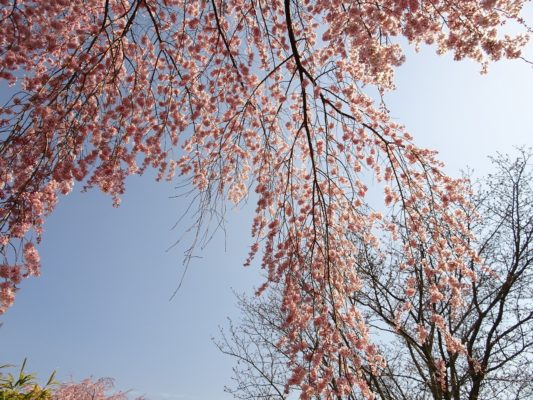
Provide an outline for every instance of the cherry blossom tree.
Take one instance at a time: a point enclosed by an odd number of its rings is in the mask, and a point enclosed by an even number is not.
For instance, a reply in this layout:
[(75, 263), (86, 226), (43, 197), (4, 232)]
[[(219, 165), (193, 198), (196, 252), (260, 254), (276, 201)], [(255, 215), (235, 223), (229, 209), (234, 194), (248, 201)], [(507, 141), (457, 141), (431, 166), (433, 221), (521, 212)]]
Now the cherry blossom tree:
[[(60, 385), (58, 389), (54, 391), (52, 399), (55, 400), (128, 400), (127, 393), (121, 392), (110, 394), (110, 393), (113, 388), (113, 380), (108, 378), (101, 378), (95, 381), (89, 378), (88, 378), (78, 383), (73, 382)], [(142, 400), (140, 397), (138, 400)]]
[[(533, 170), (531, 150), (522, 149), (516, 159), (498, 154), (493, 160), (497, 170), (485, 179), (470, 200), (479, 216), (473, 219), (470, 227), (475, 234), (473, 245), (483, 259), (483, 264), (471, 263), (478, 279), (469, 281), (460, 276), (455, 277), (467, 291), (465, 298), (467, 306), (458, 311), (448, 302), (437, 301), (440, 296), (434, 288), (446, 285), (440, 276), (432, 274), (421, 259), (417, 261), (415, 279), (398, 270), (396, 264), (404, 258), (403, 252), (393, 251), (388, 259), (374, 257), (372, 248), (361, 260), (358, 270), (364, 285), (350, 300), (366, 315), (372, 339), (387, 362), (380, 370), (374, 370), (368, 365), (362, 365), (364, 379), (379, 399), (388, 400), (431, 399), (435, 400), (490, 399), (524, 399), (533, 397)], [(264, 298), (254, 299), (238, 296), (243, 318), (238, 325), (230, 324), (229, 329), (223, 333), (218, 345), (221, 350), (237, 359), (234, 374), (235, 384), (228, 391), (241, 399), (284, 399), (299, 388), (286, 385), (290, 374), (290, 358), (279, 345), (285, 335), (284, 316), (280, 311), (281, 291), (274, 286)], [(348, 399), (361, 399), (361, 394), (355, 391), (342, 397)], [(447, 336), (437, 326), (445, 323), (453, 337)], [(308, 328), (305, 335), (316, 338), (316, 332)], [(434, 266), (440, 260), (428, 258), (429, 264)], [(435, 320), (435, 310), (441, 318)]]
[[(129, 400), (127, 392), (119, 392), (111, 393), (113, 390), (113, 380), (109, 378), (102, 378), (95, 380), (88, 378), (80, 382), (72, 382), (59, 384), (54, 380), (55, 372), (49, 377), (47, 382), (44, 386), (40, 386), (37, 382), (36, 376), (25, 372), (26, 361), (25, 359), (16, 375), (9, 373), (3, 373), (3, 369), (7, 368), (12, 366), (6, 365), (0, 366), (0, 399), (3, 400)], [(139, 397), (135, 400), (146, 400), (142, 397)]]
[[(158, 179), (172, 180), (176, 171), (193, 189), (199, 211), (196, 227), (223, 211), (226, 200), (238, 205), (254, 190), (257, 204), (251, 230), (250, 264), (258, 253), (268, 278), (266, 284), (281, 284), (287, 331), (283, 345), (291, 364), (291, 384), (301, 386), (303, 399), (313, 395), (342, 396), (357, 386), (366, 397), (373, 396), (360, 368), (364, 362), (378, 369), (383, 361), (368, 337), (368, 329), (360, 310), (348, 300), (364, 283), (354, 267), (360, 258), (360, 241), (378, 250), (384, 240), (398, 241), (408, 235), (410, 240), (402, 244), (406, 262), (397, 267), (414, 275), (415, 261), (429, 257), (440, 260), (433, 273), (450, 284), (436, 289), (435, 295), (455, 308), (463, 307), (462, 293), (447, 276), (459, 273), (470, 279), (475, 278), (469, 263), (478, 261), (470, 245), (462, 208), (468, 209), (464, 182), (445, 176), (434, 152), (416, 147), (403, 127), (390, 119), (386, 107), (370, 95), (394, 89), (394, 69), (404, 61), (400, 42), (412, 45), (433, 44), (439, 53), (452, 52), (457, 60), (472, 58), (485, 70), (489, 61), (519, 57), (526, 35), (508, 36), (499, 28), (509, 22), (528, 30), (519, 14), (526, 0), (500, 0), (343, 2), (298, 0), (87, 0), (81, 1), (0, 0), (0, 77), (4, 89), (10, 84), (9, 99), (0, 110), (0, 245), (2, 254), (0, 300), (2, 313), (12, 304), (16, 289), (23, 278), (40, 274), (39, 256), (34, 245), (41, 240), (44, 218), (53, 211), (60, 195), (70, 193), (76, 180), (110, 194), (118, 206), (127, 176), (154, 168)], [(385, 206), (396, 210), (394, 219), (367, 208), (368, 178), (382, 182)], [(302, 333), (311, 326), (318, 332), (317, 341), (310, 342)], [(334, 387), (328, 385), (338, 364), (342, 366)], [(440, 325), (443, 335), (451, 336), (444, 323)]]

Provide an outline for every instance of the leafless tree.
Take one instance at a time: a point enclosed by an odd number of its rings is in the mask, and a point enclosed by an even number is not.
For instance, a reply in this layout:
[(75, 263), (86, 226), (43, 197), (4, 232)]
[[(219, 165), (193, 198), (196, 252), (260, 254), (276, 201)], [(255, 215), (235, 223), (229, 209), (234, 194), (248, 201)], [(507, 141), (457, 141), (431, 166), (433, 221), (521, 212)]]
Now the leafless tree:
[[(389, 249), (385, 258), (362, 245), (358, 270), (363, 286), (350, 300), (364, 311), (375, 342), (387, 365), (378, 371), (363, 366), (364, 377), (378, 399), (394, 400), (533, 399), (533, 169), (531, 164), (532, 150), (520, 149), (517, 157), (498, 155), (492, 159), (496, 171), (472, 186), (471, 209), (460, 210), (474, 235), (470, 240), (482, 259), (482, 264), (472, 260), (471, 267), (476, 276), (473, 281), (459, 275), (445, 276), (431, 273), (441, 260), (433, 259), (422, 251), (415, 255), (402, 253), (402, 249)], [(280, 350), (279, 344), (285, 334), (279, 288), (271, 287), (269, 297), (255, 298), (238, 297), (243, 316), (242, 323), (230, 327), (217, 344), (223, 352), (237, 358), (238, 362), (234, 369), (236, 386), (228, 390), (240, 399), (286, 399), (292, 388), (284, 386), (288, 373), (286, 365), (290, 360)], [(462, 291), (465, 304), (458, 308), (430, 296), (449, 279), (455, 280), (452, 286)], [(410, 257), (409, 265), (416, 273), (397, 267)], [(345, 398), (359, 399), (361, 395), (355, 390)], [(450, 336), (437, 327), (439, 323), (445, 324)], [(330, 384), (335, 385), (334, 376)], [(308, 335), (314, 334), (310, 328)]]

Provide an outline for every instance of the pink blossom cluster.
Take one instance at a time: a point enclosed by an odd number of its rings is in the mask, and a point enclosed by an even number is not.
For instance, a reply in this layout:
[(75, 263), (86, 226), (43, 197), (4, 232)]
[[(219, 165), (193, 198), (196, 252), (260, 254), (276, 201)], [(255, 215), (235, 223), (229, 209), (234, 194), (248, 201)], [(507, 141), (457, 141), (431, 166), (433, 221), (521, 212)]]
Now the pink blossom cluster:
[[(114, 394), (109, 394), (109, 393), (113, 387), (113, 380), (108, 378), (101, 378), (95, 381), (94, 382), (90, 377), (80, 382), (76, 383), (75, 382), (62, 384), (53, 392), (52, 396), (53, 400), (128, 400), (128, 396), (126, 392), (118, 392)], [(136, 400), (142, 400), (140, 397)]]
[[(0, 269), (0, 312), (6, 311), (22, 278), (39, 274), (39, 258), (33, 244), (41, 239), (43, 220), (54, 208), (60, 195), (68, 194), (77, 180), (110, 194), (118, 206), (126, 177), (153, 168), (161, 179), (172, 180), (175, 172), (190, 179), (205, 206), (225, 198), (236, 204), (247, 198), (251, 186), (258, 197), (252, 228), (253, 243), (247, 264), (259, 253), (269, 281), (284, 284), (283, 308), (288, 333), (283, 348), (292, 359), (293, 374), (286, 387), (300, 386), (302, 399), (342, 397), (356, 388), (368, 399), (373, 396), (360, 373), (363, 363), (377, 369), (383, 361), (369, 340), (364, 316), (348, 300), (362, 287), (355, 266), (361, 262), (361, 243), (380, 254), (384, 236), (410, 238), (401, 244), (406, 261), (397, 267), (409, 273), (415, 261), (430, 258), (440, 261), (425, 268), (426, 274), (442, 276), (442, 286), (431, 288), (431, 302), (449, 301), (460, 308), (462, 287), (455, 277), (475, 278), (465, 260), (475, 257), (468, 245), (468, 232), (459, 209), (468, 207), (462, 182), (445, 176), (434, 152), (414, 146), (410, 135), (362, 90), (370, 85), (382, 93), (394, 87), (394, 69), (405, 60), (397, 37), (405, 37), (412, 45), (435, 44), (438, 52), (452, 51), (456, 59), (470, 58), (486, 66), (487, 61), (518, 57), (527, 36), (499, 36), (499, 27), (507, 20), (523, 23), (518, 14), (525, 1), (496, 0), (343, 2), (299, 0), (197, 0), (88, 0), (82, 1), (0, 0), (0, 80), (12, 86), (12, 98), (0, 108), (0, 243), (3, 260)], [(368, 177), (384, 183), (384, 205), (395, 212), (385, 215), (372, 211), (366, 199)], [(320, 340), (310, 340), (302, 333), (312, 327)], [(407, 297), (416, 293), (407, 285)], [(335, 386), (326, 384), (335, 376)]]

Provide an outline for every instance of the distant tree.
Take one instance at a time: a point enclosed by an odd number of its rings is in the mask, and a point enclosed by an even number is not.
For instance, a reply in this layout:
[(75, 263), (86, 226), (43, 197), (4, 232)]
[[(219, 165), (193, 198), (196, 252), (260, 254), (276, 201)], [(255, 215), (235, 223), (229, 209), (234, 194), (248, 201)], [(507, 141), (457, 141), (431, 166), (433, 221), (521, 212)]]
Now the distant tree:
[[(17, 375), (9, 373), (6, 374), (1, 370), (11, 366), (8, 365), (0, 366), (0, 400), (129, 400), (127, 392), (121, 392), (111, 393), (113, 388), (113, 380), (109, 378), (102, 378), (95, 380), (88, 378), (80, 382), (59, 383), (54, 380), (54, 372), (43, 387), (37, 383), (36, 375), (25, 373), (26, 360), (25, 359)], [(137, 400), (146, 400), (142, 397), (138, 397)]]
[[(443, 277), (434, 273), (440, 260), (432, 257), (416, 258), (412, 264), (415, 274), (411, 275), (397, 267), (407, 258), (403, 252), (392, 248), (388, 257), (376, 257), (372, 249), (361, 253), (361, 259), (356, 268), (362, 281), (362, 289), (351, 295), (350, 300), (365, 316), (371, 335), (386, 363), (380, 369), (373, 369), (371, 365), (362, 365), (364, 379), (376, 398), (386, 400), (424, 400), (533, 399), (533, 170), (531, 151), (523, 150), (516, 159), (500, 155), (492, 159), (497, 171), (488, 176), (472, 195), (471, 202), (477, 215), (466, 219), (475, 235), (471, 243), (483, 260), (482, 264), (473, 262), (469, 265), (477, 277), (471, 281), (459, 273)], [(222, 351), (237, 358), (235, 373), (236, 386), (228, 390), (240, 399), (283, 399), (288, 397), (291, 355), (284, 352), (282, 343), (288, 331), (279, 307), (282, 297), (278, 289), (270, 290), (270, 297), (255, 299), (239, 298), (244, 320), (238, 325), (232, 325), (219, 344)], [(442, 290), (451, 286), (443, 280), (452, 280), (452, 288), (463, 292), (463, 305), (455, 308), (449, 301), (441, 302)], [(334, 386), (341, 377), (344, 366), (340, 362), (327, 385)], [(356, 391), (339, 397), (345, 399), (358, 399), (362, 396)], [(304, 332), (312, 341), (318, 333), (310, 329)], [(438, 327), (445, 324), (450, 335)]]
[(54, 384), (53, 380), (54, 374), (51, 375), (48, 381), (44, 386), (40, 386), (36, 381), (36, 376), (25, 372), (26, 361), (25, 359), (17, 375), (14, 375), (10, 373), (5, 374), (3, 370), (11, 366), (7, 365), (0, 366), (0, 400), (52, 400), (52, 389)]
[[(363, 393), (370, 393), (359, 367), (367, 362), (378, 368), (381, 362), (369, 340), (362, 312), (348, 300), (363, 284), (354, 267), (361, 258), (358, 242), (378, 248), (381, 236), (390, 234), (393, 241), (408, 235), (403, 251), (415, 260), (423, 254), (439, 261), (434, 272), (443, 279), (451, 273), (468, 276), (473, 253), (468, 247), (469, 233), (454, 210), (467, 206), (463, 184), (444, 175), (434, 152), (416, 147), (403, 127), (391, 120), (385, 107), (370, 96), (394, 89), (393, 70), (405, 60), (400, 43), (434, 44), (440, 54), (450, 50), (456, 59), (472, 58), (484, 69), (489, 61), (519, 57), (527, 35), (506, 36), (500, 29), (506, 23), (528, 29), (519, 14), (526, 0), (385, 0), (381, 1), (235, 0), (0, 0), (0, 80), (8, 100), (0, 110), (0, 255), (0, 312), (4, 312), (12, 303), (22, 278), (40, 274), (39, 257), (34, 245), (41, 237), (44, 218), (52, 212), (60, 195), (70, 193), (76, 180), (110, 194), (117, 206), (128, 176), (153, 168), (161, 179), (172, 179), (176, 170), (190, 182), (198, 208), (196, 228), (212, 218), (221, 218), (225, 199), (237, 204), (248, 198), (249, 189), (256, 192), (257, 205), (252, 223), (253, 242), (248, 263), (260, 252), (268, 284), (281, 284), (287, 330), (284, 347), (292, 362), (290, 382), (301, 387), (303, 399), (312, 395), (341, 396), (358, 386)], [(382, 181), (386, 206), (397, 209), (396, 220), (368, 209), (366, 195), (370, 181)], [(439, 288), (443, 303), (461, 304), (461, 291), (450, 286)], [(333, 388), (328, 383), (336, 367), (341, 375)], [(303, 333), (311, 328), (318, 334), (310, 341)], [(442, 335), (450, 334), (441, 323)]]
[(129, 400), (126, 392), (118, 392), (114, 394), (110, 394), (110, 392), (113, 388), (113, 380), (108, 378), (101, 378), (95, 381), (91, 379), (86, 379), (78, 383), (73, 383), (75, 382), (60, 385), (58, 389), (54, 393), (52, 399), (55, 400)]

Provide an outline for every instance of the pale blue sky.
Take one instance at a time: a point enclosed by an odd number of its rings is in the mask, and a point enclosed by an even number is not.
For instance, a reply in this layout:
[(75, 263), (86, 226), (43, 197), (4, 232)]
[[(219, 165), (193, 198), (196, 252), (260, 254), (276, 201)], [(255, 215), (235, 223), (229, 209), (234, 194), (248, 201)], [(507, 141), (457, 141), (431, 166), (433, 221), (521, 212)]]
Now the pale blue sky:
[[(218, 400), (231, 398), (222, 391), (224, 384), (229, 383), (233, 361), (220, 354), (211, 341), (227, 316), (236, 316), (232, 287), (238, 291), (249, 289), (261, 281), (257, 267), (242, 268), (249, 244), (250, 210), (229, 210), (227, 235), (217, 235), (199, 259), (193, 259), (181, 290), (173, 300), (168, 302), (181, 276), (183, 247), (165, 251), (183, 232), (187, 223), (170, 230), (188, 201), (182, 198), (170, 198), (177, 193), (169, 183), (154, 183), (150, 176), (130, 178), (120, 209), (113, 209), (109, 198), (95, 191), (81, 194), (77, 188), (72, 195), (61, 200), (55, 212), (46, 222), (44, 240), (40, 247), (43, 276), (24, 282), (15, 304), (2, 319), (4, 324), (0, 329), (0, 363), (19, 363), (28, 356), (28, 369), (45, 378), (54, 368), (61, 380), (108, 376), (116, 379), (117, 388), (130, 388), (154, 400), (195, 399)], [(514, 145), (533, 145), (533, 68), (520, 60), (492, 65), (488, 75), (480, 76), (478, 65), (470, 62), (453, 63), (450, 56), (436, 57), (433, 49), (423, 49), (418, 55), (408, 51), (407, 61), (397, 73), (397, 91), (386, 96), (391, 115), (406, 125), (418, 144), (439, 150), (448, 172), (454, 174), (469, 164), (480, 175), (486, 174), (489, 163), (486, 156), (498, 151), (512, 152)], [(528, 50), (529, 59), (533, 59), (533, 51)]]

